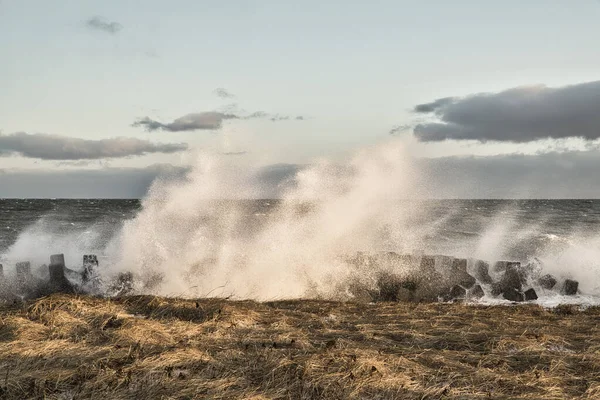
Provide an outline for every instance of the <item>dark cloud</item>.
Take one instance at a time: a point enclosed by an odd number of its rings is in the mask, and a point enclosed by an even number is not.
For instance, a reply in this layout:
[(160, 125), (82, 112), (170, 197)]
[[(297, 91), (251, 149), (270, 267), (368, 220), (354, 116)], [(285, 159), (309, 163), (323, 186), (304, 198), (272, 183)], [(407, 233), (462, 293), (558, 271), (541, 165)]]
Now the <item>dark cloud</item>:
[(415, 112), (420, 113), (430, 113), (435, 111), (444, 106), (453, 102), (456, 99), (452, 97), (443, 98), (433, 101), (435, 102), (417, 105), (414, 110)]
[[(491, 157), (450, 157), (431, 159), (419, 159), (415, 161), (419, 185), (414, 189), (418, 192), (402, 194), (408, 198), (600, 198), (600, 184), (597, 178), (600, 161), (600, 150), (578, 151), (533, 155), (503, 155)], [(43, 171), (0, 170), (0, 186), (3, 197), (137, 198), (143, 197), (154, 180), (158, 177), (180, 180), (186, 178), (189, 168), (166, 165), (155, 165), (147, 168), (126, 168), (78, 169)], [(244, 191), (260, 198), (279, 198), (288, 189), (295, 187), (297, 172), (309, 166), (294, 164), (275, 164), (260, 168), (250, 175), (246, 183), (257, 190)], [(351, 173), (342, 169), (340, 173)]]
[(247, 115), (242, 115), (231, 113), (227, 113), (216, 111), (210, 111), (206, 112), (192, 113), (176, 119), (170, 123), (162, 123), (148, 117), (140, 118), (131, 125), (134, 127), (142, 127), (150, 132), (160, 130), (171, 132), (177, 132), (201, 130), (220, 130), (225, 120), (231, 120), (269, 119), (274, 122), (278, 121), (289, 120), (290, 116), (282, 116), (278, 114), (271, 114), (261, 111), (257, 111)]
[(224, 99), (230, 99), (235, 98), (235, 96), (224, 88), (217, 88), (212, 92), (218, 97)]
[(431, 103), (417, 105), (413, 111), (421, 114), (428, 113), (437, 118), (437, 122), (420, 123), (414, 126), (414, 133), (421, 141), (465, 140), (525, 142), (543, 139), (555, 139), (577, 137), (592, 140), (600, 138), (600, 81), (555, 88), (550, 88), (542, 85), (525, 87), (519, 87), (496, 93), (484, 93), (461, 97), (450, 97), (437, 100)]
[(148, 131), (153, 131), (160, 130), (172, 132), (203, 130), (216, 130), (220, 129), (224, 120), (233, 119), (238, 119), (239, 117), (233, 114), (229, 114), (212, 111), (210, 112), (191, 113), (176, 119), (173, 122), (164, 124), (146, 117), (140, 119), (131, 125), (135, 127), (143, 127)]
[[(600, 183), (597, 178), (600, 161), (600, 151), (596, 150), (585, 151), (555, 152), (534, 155), (512, 154), (487, 157), (461, 157), (457, 156), (429, 159), (422, 158), (414, 160), (417, 173), (416, 177), (418, 184), (415, 188), (416, 192), (403, 194), (408, 198), (541, 198), (600, 198)], [(287, 164), (273, 164), (260, 169), (255, 176), (265, 192), (265, 196), (280, 197), (287, 189), (295, 187), (297, 173), (309, 165)], [(339, 168), (341, 174), (353, 173)]]
[(533, 155), (514, 154), (483, 157), (450, 157), (431, 159), (422, 159), (418, 161), (419, 169), (422, 174), (421, 178), (423, 194), (428, 197), (439, 198), (600, 198), (600, 185), (597, 178), (600, 161), (600, 152), (596, 150), (585, 151), (555, 152)]
[(187, 145), (183, 143), (160, 144), (134, 138), (121, 137), (106, 139), (92, 140), (47, 134), (31, 134), (20, 132), (7, 135), (0, 134), (0, 156), (20, 155), (24, 157), (48, 160), (93, 160), (105, 158), (119, 158), (144, 155), (151, 153), (172, 153), (187, 150)]
[(104, 18), (96, 16), (86, 21), (87, 26), (92, 29), (98, 30), (112, 34), (118, 33), (123, 27), (120, 23), (112, 21), (108, 21)]

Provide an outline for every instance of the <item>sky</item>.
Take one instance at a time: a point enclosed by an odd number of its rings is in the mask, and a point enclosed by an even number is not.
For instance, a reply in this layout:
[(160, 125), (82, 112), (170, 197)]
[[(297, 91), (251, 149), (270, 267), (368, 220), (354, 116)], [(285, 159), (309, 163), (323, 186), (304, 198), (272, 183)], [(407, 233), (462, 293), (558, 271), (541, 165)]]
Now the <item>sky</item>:
[[(283, 1), (117, 0), (0, 0), (0, 197), (142, 197), (155, 176), (174, 170), (184, 173), (202, 151), (210, 151), (240, 164), (253, 163), (268, 172), (283, 165), (285, 173), (272, 174), (280, 179), (321, 157), (342, 161), (354, 150), (391, 139), (403, 141), (425, 170), (436, 171), (429, 184), (439, 187), (439, 197), (600, 197), (600, 182), (595, 171), (600, 164), (600, 29), (600, 0), (459, 1)], [(515, 174), (528, 177), (527, 184), (512, 185)], [(464, 185), (445, 184), (459, 179)]]

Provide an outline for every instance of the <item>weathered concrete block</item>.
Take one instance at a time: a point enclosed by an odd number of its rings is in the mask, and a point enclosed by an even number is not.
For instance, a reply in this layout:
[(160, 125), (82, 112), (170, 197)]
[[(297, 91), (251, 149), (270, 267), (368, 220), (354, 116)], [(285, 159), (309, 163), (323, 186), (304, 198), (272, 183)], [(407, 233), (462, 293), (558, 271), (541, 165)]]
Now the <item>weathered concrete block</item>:
[(83, 284), (87, 284), (87, 283), (92, 281), (97, 280), (97, 267), (99, 266), (98, 259), (96, 255), (83, 255), (83, 269), (81, 277)]
[(566, 279), (563, 285), (562, 293), (566, 295), (576, 295), (578, 290), (578, 281), (572, 280), (570, 279)]
[(487, 262), (480, 260), (473, 260), (472, 272), (474, 276), (480, 283), (487, 284), (492, 284), (493, 280), (489, 274), (489, 265)]
[[(373, 258), (368, 254), (364, 252), (360, 251), (358, 251), (355, 255), (346, 259), (346, 262), (353, 266), (361, 268), (362, 267), (368, 267), (372, 266), (373, 262)], [(84, 262), (85, 264), (85, 259)]]
[(464, 287), (457, 285), (455, 285), (450, 289), (449, 293), (445, 296), (445, 300), (449, 301), (453, 300), (457, 300), (466, 299), (467, 295), (467, 291)]
[(452, 280), (458, 283), (458, 285), (468, 288), (472, 287), (476, 283), (476, 279), (468, 273), (467, 268), (467, 259), (453, 259), (450, 272)]
[(509, 267), (514, 267), (518, 268), (522, 267), (520, 262), (506, 261), (497, 261), (494, 265), (493, 271), (498, 272), (502, 272), (506, 271)]
[(485, 293), (480, 285), (477, 284), (467, 291), (467, 298), (472, 299), (479, 299), (485, 296)]
[(395, 252), (389, 251), (381, 252), (377, 253), (376, 257), (378, 265), (384, 268), (397, 266), (405, 263), (405, 258)]
[(31, 263), (28, 261), (24, 262), (16, 262), (16, 282), (17, 286), (22, 286), (33, 280), (33, 277), (31, 271)]
[(64, 267), (65, 267), (65, 263), (64, 254), (55, 254), (50, 256), (50, 265), (61, 265)]
[(31, 263), (28, 261), (24, 262), (17, 262), (16, 265), (16, 274), (26, 276), (31, 275)]
[(381, 273), (377, 278), (376, 284), (378, 291), (376, 301), (398, 302), (398, 294), (401, 288), (403, 288), (404, 282), (397, 276), (393, 274), (389, 273)]
[(70, 282), (65, 275), (65, 263), (63, 254), (56, 254), (50, 256), (50, 265), (48, 266), (49, 272), (49, 291), (55, 291), (69, 293), (76, 292), (73, 286)]
[(108, 290), (111, 295), (116, 296), (122, 296), (127, 295), (132, 293), (134, 289), (134, 275), (130, 272), (124, 272), (118, 274), (112, 283)]
[(502, 292), (502, 295), (504, 299), (515, 302), (520, 302), (524, 301), (524, 294), (519, 291), (513, 288), (510, 288)]
[(28, 261), (16, 263), (15, 268), (16, 274), (15, 285), (15, 289), (16, 293), (20, 296), (29, 297), (32, 293), (35, 287), (36, 283), (31, 271), (31, 263)]
[[(523, 285), (525, 282), (525, 277), (517, 264), (513, 264), (507, 266), (505, 270), (500, 279), (500, 281), (492, 284), (492, 295), (497, 296), (506, 292), (521, 292)], [(513, 294), (509, 294), (509, 296), (513, 297)]]
[(555, 277), (549, 274), (545, 274), (547, 275), (544, 275), (538, 279), (538, 284), (544, 289), (550, 290), (556, 286), (557, 280)]
[(512, 289), (519, 291), (521, 291), (526, 279), (518, 264), (513, 264), (507, 266), (504, 273), (499, 281), (500, 289), (503, 292)]
[(525, 301), (530, 301), (537, 300), (538, 298), (537, 294), (533, 288), (531, 288), (524, 292), (524, 297)]
[(436, 271), (435, 264), (435, 258), (431, 256), (422, 256), (421, 259), (419, 267), (419, 272), (423, 274), (431, 273), (435, 273)]

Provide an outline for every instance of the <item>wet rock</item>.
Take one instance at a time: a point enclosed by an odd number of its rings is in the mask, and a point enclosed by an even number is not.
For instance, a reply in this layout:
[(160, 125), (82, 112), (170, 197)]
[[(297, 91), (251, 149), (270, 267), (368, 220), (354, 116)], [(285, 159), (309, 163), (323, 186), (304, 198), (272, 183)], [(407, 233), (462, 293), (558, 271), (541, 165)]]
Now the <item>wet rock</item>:
[(555, 277), (549, 274), (545, 274), (547, 275), (544, 275), (538, 279), (538, 283), (543, 289), (550, 290), (556, 286), (557, 280)]
[(489, 265), (487, 262), (480, 260), (474, 260), (472, 270), (473, 275), (480, 283), (487, 284), (492, 284), (493, 280), (489, 274)]
[(515, 302), (520, 302), (524, 301), (524, 294), (519, 291), (513, 288), (510, 288), (502, 292), (502, 295), (504, 299)]
[(570, 279), (566, 279), (563, 285), (562, 293), (566, 295), (576, 295), (578, 290), (578, 281), (572, 280)]
[(467, 298), (472, 299), (479, 299), (485, 296), (485, 294), (481, 286), (477, 284), (478, 285), (473, 286), (467, 293)]
[(531, 288), (524, 292), (524, 296), (526, 302), (527, 301), (537, 300), (538, 298), (537, 294), (533, 288)]

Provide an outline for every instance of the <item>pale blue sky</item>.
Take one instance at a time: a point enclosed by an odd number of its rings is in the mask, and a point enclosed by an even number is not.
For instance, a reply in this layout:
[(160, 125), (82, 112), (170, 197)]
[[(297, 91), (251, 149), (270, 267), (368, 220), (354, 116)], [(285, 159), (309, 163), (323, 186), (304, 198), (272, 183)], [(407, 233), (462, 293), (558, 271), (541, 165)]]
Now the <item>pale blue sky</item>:
[[(384, 139), (393, 126), (412, 123), (412, 107), (444, 97), (497, 91), (521, 85), (538, 84), (557, 86), (600, 80), (600, 0), (466, 1), (283, 1), (103, 0), (0, 0), (0, 129), (4, 135), (18, 132), (55, 134), (86, 139), (98, 139), (124, 136), (166, 143), (187, 143), (193, 148), (217, 147), (227, 151), (249, 151), (266, 163), (300, 163)], [(307, 117), (304, 121), (238, 120), (226, 123), (221, 131), (147, 132), (130, 126), (137, 119), (146, 116), (166, 123), (189, 113), (215, 110), (233, 102), (248, 113), (261, 110), (273, 114)], [(413, 142), (416, 153), (428, 156), (511, 152), (523, 146), (510, 143), (479, 145), (443, 142), (427, 144)], [(155, 153), (140, 157), (106, 160), (113, 166), (144, 166), (159, 162), (183, 163), (180, 153)], [(0, 168), (65, 168), (56, 162), (15, 156), (0, 158)], [(90, 28), (85, 22), (96, 16), (123, 26), (115, 33)], [(236, 99), (220, 99), (212, 92), (219, 86), (234, 94)], [(527, 144), (525, 148), (535, 152), (540, 144)]]

